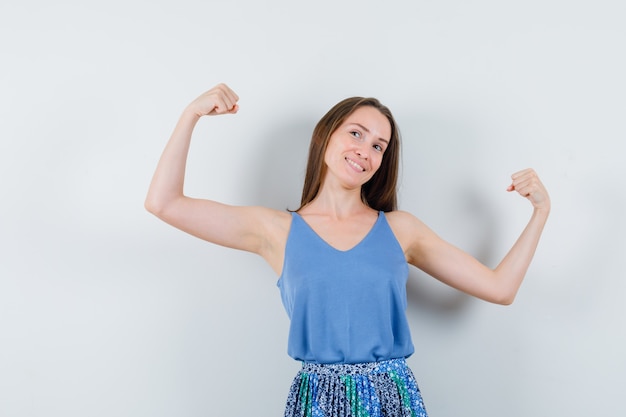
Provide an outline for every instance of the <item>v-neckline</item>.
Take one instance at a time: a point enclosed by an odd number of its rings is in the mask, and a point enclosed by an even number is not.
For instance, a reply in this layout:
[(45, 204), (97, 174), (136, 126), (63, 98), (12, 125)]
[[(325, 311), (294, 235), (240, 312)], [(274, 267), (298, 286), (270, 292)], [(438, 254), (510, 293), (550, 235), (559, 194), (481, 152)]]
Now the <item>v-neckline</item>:
[(298, 216), (307, 229), (311, 231), (314, 236), (326, 246), (331, 249), (337, 252), (343, 253), (347, 253), (352, 251), (359, 247), (362, 243), (366, 241), (373, 232), (373, 231), (381, 220), (381, 213), (379, 210), (376, 220), (370, 228), (368, 232), (353, 246), (345, 250), (337, 248), (324, 239), (298, 212), (292, 212)]

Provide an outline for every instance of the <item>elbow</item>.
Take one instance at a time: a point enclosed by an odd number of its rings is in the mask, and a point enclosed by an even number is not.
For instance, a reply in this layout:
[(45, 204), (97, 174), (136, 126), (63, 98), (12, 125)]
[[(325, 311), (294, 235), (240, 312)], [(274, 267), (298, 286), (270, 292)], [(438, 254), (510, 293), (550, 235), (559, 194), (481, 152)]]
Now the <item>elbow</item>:
[(144, 204), (144, 208), (149, 212), (153, 214), (155, 214), (156, 211), (158, 211), (157, 205), (149, 196), (145, 199)]
[(149, 193), (144, 202), (144, 208), (150, 213), (154, 215), (158, 218), (168, 223), (175, 214), (179, 205), (180, 199), (173, 197), (160, 195), (156, 195)]
[(513, 296), (511, 297), (507, 297), (502, 299), (498, 301), (498, 304), (504, 306), (508, 306), (512, 305), (515, 299), (515, 297)]
[(510, 292), (506, 293), (500, 294), (492, 300), (493, 303), (504, 306), (507, 306), (512, 305), (516, 297), (516, 293), (514, 292)]
[(490, 292), (491, 297), (490, 301), (493, 303), (504, 306), (512, 305), (515, 300), (523, 278), (523, 274), (522, 276), (508, 274), (504, 275), (501, 273), (496, 272), (495, 277), (494, 275), (495, 280)]
[(156, 216), (160, 218), (162, 213), (163, 213), (165, 205), (157, 199), (149, 195), (145, 199), (144, 203), (144, 207), (147, 211)]

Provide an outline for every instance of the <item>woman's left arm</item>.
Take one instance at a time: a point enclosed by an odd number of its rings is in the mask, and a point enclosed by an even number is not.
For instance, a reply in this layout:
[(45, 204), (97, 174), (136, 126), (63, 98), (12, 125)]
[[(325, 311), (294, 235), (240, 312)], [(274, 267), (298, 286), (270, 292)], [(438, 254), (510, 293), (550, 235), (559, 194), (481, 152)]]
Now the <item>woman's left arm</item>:
[(512, 184), (508, 187), (508, 191), (515, 191), (532, 203), (534, 210), (529, 222), (515, 243), (495, 269), (488, 268), (470, 255), (440, 238), (420, 221), (412, 216), (402, 215), (399, 219), (398, 227), (393, 228), (399, 232), (399, 239), (405, 248), (408, 261), (412, 264), (445, 283), (466, 293), (491, 302), (506, 305), (513, 302), (533, 257), (550, 211), (550, 198), (544, 186), (533, 169), (526, 169), (512, 175)]

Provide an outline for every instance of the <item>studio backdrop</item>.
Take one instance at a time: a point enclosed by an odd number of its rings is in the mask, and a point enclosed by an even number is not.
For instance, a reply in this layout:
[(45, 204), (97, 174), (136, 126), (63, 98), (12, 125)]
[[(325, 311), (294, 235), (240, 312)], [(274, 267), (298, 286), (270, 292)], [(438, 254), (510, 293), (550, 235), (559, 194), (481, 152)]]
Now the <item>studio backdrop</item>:
[(263, 205), (282, 210), (298, 207), (310, 135), (316, 122), (337, 101), (355, 95), (377, 97), (393, 111), (403, 136), (399, 207), (416, 215), (443, 237), (494, 268), (526, 224), (533, 209), (526, 200), (506, 191), (512, 173), (530, 166), (538, 172), (551, 194), (553, 209), (534, 260), (514, 304), (505, 308), (465, 296), (416, 269), (410, 270), (408, 316), (416, 349), (409, 359), (432, 417), (626, 416), (623, 392), (626, 387), (625, 270), (626, 243), (623, 147), (626, 109), (625, 6), (618, 0), (437, 1), (143, 1), (33, 1), (0, 3), (0, 415), (4, 417), (61, 417), (280, 416), (298, 364), (286, 355), (288, 320), (280, 301), (276, 275), (258, 256), (210, 245), (160, 222), (142, 207), (157, 160), (182, 110), (197, 95), (223, 81), (241, 96), (238, 115), (201, 119), (194, 134), (188, 165), (186, 193), (238, 205)]

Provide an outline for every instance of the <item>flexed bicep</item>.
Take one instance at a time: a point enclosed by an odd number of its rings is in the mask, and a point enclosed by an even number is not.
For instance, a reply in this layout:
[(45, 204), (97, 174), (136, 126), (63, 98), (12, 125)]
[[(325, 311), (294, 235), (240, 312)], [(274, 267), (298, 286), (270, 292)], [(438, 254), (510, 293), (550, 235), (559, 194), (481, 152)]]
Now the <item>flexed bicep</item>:
[(288, 214), (276, 210), (255, 206), (233, 206), (210, 200), (182, 197), (173, 202), (164, 210), (154, 214), (167, 223), (187, 233), (214, 244), (264, 255), (268, 245), (274, 246), (273, 236), (277, 236), (276, 226), (281, 224), (276, 220), (288, 218)]

